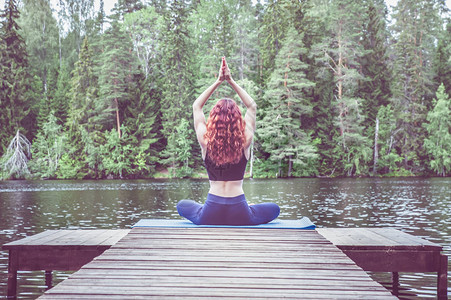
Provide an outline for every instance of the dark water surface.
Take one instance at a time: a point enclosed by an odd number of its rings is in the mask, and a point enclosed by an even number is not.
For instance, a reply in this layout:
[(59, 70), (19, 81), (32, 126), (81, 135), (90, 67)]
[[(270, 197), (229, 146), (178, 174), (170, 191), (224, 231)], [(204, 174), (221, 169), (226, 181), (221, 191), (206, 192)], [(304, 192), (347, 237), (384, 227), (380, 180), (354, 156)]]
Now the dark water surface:
[[(319, 227), (389, 227), (398, 229), (442, 245), (446, 255), (451, 256), (451, 178), (411, 178), (391, 179), (289, 179), (245, 180), (244, 189), (249, 203), (259, 203), (272, 200), (281, 206), (281, 218), (292, 219), (307, 215)], [(186, 198), (203, 201), (208, 191), (208, 180), (177, 180), (105, 181), (0, 181), (0, 245), (50, 229), (107, 229), (128, 228), (142, 218), (179, 218), (175, 208), (177, 201)], [(436, 293), (436, 273), (400, 273), (400, 280), (403, 299), (413, 299), (434, 298)], [(43, 272), (25, 272), (19, 272), (19, 299), (34, 299), (45, 291)], [(6, 298), (8, 253), (0, 250), (0, 298)], [(390, 273), (371, 273), (373, 278), (389, 287)], [(55, 284), (69, 276), (70, 272), (55, 272), (54, 279)]]

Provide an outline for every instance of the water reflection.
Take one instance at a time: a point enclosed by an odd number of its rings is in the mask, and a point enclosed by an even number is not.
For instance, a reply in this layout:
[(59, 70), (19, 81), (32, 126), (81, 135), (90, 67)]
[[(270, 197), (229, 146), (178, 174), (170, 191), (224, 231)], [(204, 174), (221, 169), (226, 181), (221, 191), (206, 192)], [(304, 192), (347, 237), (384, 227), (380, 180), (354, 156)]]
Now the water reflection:
[[(249, 203), (259, 203), (270, 201), (278, 203), (281, 208), (281, 218), (290, 219), (308, 216), (320, 227), (393, 227), (443, 245), (447, 255), (451, 256), (451, 179), (441, 178), (426, 179), (416, 178), (400, 179), (277, 179), (245, 180), (244, 189)], [(180, 218), (176, 211), (176, 203), (181, 199), (192, 199), (203, 202), (208, 192), (208, 182), (204, 180), (187, 180), (117, 181), (15, 181), (0, 182), (0, 244), (35, 234), (48, 229), (85, 228), (128, 228), (142, 218)], [(412, 295), (417, 292), (420, 298), (435, 297), (436, 274), (401, 274), (400, 283), (408, 298), (416, 298)], [(33, 299), (43, 291), (43, 274), (39, 272), (22, 272), (19, 277), (19, 293), (21, 299)], [(0, 251), (0, 295), (6, 295), (7, 252)], [(390, 282), (389, 274), (376, 273), (371, 275), (380, 282)], [(65, 272), (58, 272), (55, 277), (56, 281), (64, 280), (69, 274)]]

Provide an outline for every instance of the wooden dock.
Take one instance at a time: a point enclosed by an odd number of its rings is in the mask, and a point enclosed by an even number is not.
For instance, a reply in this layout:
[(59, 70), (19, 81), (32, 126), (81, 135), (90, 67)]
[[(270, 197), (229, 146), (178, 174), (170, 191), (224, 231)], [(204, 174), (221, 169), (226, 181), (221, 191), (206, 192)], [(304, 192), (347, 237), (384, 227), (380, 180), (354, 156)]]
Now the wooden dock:
[(398, 299), (370, 277), (338, 248), (314, 230), (251, 229), (247, 228), (133, 228), (124, 238), (61, 283), (46, 292), (38, 299), (131, 299), (167, 298), (188, 299), (209, 298), (246, 299)]
[(79, 269), (84, 265), (88, 263), (115, 244), (129, 232), (129, 229), (120, 229), (118, 230), (50, 230), (16, 241), (3, 245), (1, 249), (9, 251), (8, 275), (8, 286), (7, 295), (8, 299), (13, 299), (16, 297), (17, 285), (17, 272), (22, 270), (33, 271), (45, 270), (46, 286), (51, 288), (52, 284), (52, 270), (69, 271), (74, 271)]
[(393, 294), (398, 296), (399, 272), (416, 272), (420, 273), (431, 272), (437, 273), (437, 299), (447, 299), (448, 269), (448, 257), (440, 252), (443, 250), (442, 246), (403, 232), (398, 230), (387, 228), (318, 228), (317, 231), (341, 250), (365, 271), (382, 272), (391, 272), (393, 281)]

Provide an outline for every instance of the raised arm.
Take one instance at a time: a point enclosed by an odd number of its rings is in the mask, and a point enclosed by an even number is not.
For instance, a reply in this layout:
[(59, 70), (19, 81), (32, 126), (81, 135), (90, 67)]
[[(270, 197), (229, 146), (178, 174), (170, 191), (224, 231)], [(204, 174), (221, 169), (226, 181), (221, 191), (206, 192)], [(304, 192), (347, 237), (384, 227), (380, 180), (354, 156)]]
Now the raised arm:
[(220, 73), (217, 80), (209, 87), (194, 101), (193, 106), (193, 110), (194, 126), (196, 133), (197, 138), (202, 148), (203, 151), (206, 146), (206, 142), (204, 138), (206, 131), (206, 123), (205, 116), (202, 109), (206, 102), (217, 88), (220, 86), (223, 80), (222, 69), (220, 69)]
[(251, 130), (253, 134), (254, 130), (255, 132), (256, 122), (256, 117), (257, 105), (251, 96), (232, 79), (228, 80), (228, 82), (237, 93), (247, 108), (247, 110), (244, 118), (246, 122), (247, 128)]
[(236, 92), (247, 108), (247, 110), (244, 118), (250, 139), (249, 143), (251, 142), (256, 126), (256, 117), (257, 105), (251, 96), (242, 88), (235, 82), (231, 76), (230, 71), (224, 58), (222, 63), (225, 64), (224, 73), (224, 77)]

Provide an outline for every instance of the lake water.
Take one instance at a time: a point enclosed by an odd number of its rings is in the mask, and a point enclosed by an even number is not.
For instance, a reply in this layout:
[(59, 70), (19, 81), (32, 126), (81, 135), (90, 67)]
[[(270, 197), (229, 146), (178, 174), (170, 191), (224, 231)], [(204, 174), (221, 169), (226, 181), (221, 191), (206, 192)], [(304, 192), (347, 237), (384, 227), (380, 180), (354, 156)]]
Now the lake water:
[[(444, 246), (444, 253), (451, 257), (451, 178), (422, 178), (366, 179), (247, 179), (244, 183), (244, 189), (249, 203), (258, 203), (269, 201), (278, 203), (281, 208), (280, 218), (291, 219), (307, 216), (319, 227), (391, 227), (426, 239)], [(142, 218), (179, 218), (175, 208), (178, 200), (186, 198), (203, 201), (208, 191), (208, 180), (181, 179), (177, 180), (97, 181), (0, 181), (0, 245), (50, 229), (107, 229), (128, 228)], [(400, 273), (401, 299), (434, 298), (436, 293), (436, 273)], [(18, 299), (34, 299), (45, 291), (43, 272), (19, 272)], [(0, 298), (6, 298), (8, 253), (0, 250)], [(372, 278), (389, 287), (390, 273), (371, 273)], [(54, 272), (54, 282), (56, 283), (68, 277), (70, 272)]]

